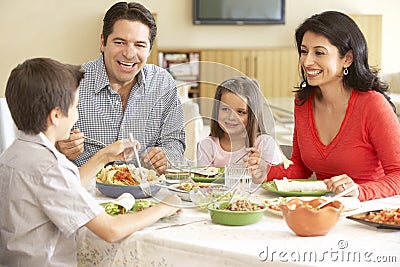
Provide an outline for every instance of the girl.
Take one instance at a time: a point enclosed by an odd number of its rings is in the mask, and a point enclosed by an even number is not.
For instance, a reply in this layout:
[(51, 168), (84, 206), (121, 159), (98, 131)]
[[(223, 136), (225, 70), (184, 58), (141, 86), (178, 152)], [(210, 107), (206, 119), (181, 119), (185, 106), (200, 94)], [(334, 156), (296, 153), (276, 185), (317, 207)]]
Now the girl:
[(264, 98), (256, 81), (244, 76), (230, 78), (223, 82), (217, 87), (210, 126), (211, 130), (211, 134), (199, 142), (197, 148), (197, 158), (199, 166), (224, 166), (237, 163), (245, 163), (252, 168), (253, 176), (253, 182), (257, 183), (261, 183), (268, 171), (268, 166), (272, 164), (276, 164), (281, 162), (281, 153), (274, 140), (266, 131), (263, 113)]

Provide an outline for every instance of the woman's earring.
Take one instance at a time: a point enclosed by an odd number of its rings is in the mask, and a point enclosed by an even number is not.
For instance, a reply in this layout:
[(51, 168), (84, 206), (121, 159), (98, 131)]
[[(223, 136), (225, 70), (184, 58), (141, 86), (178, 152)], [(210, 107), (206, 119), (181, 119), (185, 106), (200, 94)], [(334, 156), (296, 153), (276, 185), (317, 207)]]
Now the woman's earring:
[(347, 76), (348, 74), (348, 68), (344, 68), (343, 72), (344, 76)]
[(305, 88), (307, 85), (307, 79), (305, 78), (303, 78), (302, 82), (300, 84), (301, 88)]

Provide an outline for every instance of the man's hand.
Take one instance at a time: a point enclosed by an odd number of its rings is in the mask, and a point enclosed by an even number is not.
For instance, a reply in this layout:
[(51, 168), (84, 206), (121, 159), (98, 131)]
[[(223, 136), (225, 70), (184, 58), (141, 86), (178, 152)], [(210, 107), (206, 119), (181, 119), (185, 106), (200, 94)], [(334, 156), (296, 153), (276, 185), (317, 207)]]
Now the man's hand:
[(149, 169), (153, 169), (156, 170), (159, 175), (164, 174), (166, 170), (167, 166), (167, 156), (165, 152), (162, 148), (158, 147), (152, 147), (147, 153), (143, 153), (142, 156), (144, 163), (145, 167)]
[(84, 149), (84, 135), (79, 129), (75, 129), (70, 135), (68, 139), (56, 142), (56, 148), (62, 153), (70, 160), (73, 160), (83, 153)]

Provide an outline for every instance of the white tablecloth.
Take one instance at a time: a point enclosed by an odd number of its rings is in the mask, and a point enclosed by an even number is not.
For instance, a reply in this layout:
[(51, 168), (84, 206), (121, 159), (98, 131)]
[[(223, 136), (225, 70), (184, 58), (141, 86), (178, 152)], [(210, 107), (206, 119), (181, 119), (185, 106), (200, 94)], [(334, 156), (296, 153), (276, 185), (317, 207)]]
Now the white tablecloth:
[[(400, 260), (400, 232), (392, 230), (381, 230), (352, 221), (342, 216), (337, 224), (326, 236), (316, 237), (298, 237), (288, 228), (282, 217), (266, 212), (262, 220), (258, 223), (246, 226), (226, 226), (214, 224), (210, 221), (208, 213), (192, 208), (187, 208), (179, 215), (164, 219), (145, 229), (137, 232), (119, 243), (113, 244), (106, 243), (85, 229), (80, 232), (79, 239), (80, 248), (78, 254), (79, 266), (197, 266), (201, 267), (208, 266), (320, 266), (346, 265), (353, 266), (399, 266)], [(362, 208), (354, 212), (386, 208), (400, 207), (400, 196), (390, 198), (364, 202)], [(160, 229), (158, 227), (179, 222), (194, 221), (192, 220), (207, 219), (205, 221), (183, 226)], [(254, 196), (255, 200), (262, 201), (273, 196), (261, 188)], [(382, 263), (383, 260), (392, 262)]]

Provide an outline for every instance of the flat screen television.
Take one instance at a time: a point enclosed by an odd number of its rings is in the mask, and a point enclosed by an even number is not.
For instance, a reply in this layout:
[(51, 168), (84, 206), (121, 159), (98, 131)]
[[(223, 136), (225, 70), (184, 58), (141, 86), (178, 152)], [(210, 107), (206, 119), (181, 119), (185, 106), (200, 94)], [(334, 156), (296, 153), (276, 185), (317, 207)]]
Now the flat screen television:
[(285, 0), (193, 0), (193, 24), (270, 24), (285, 24)]

